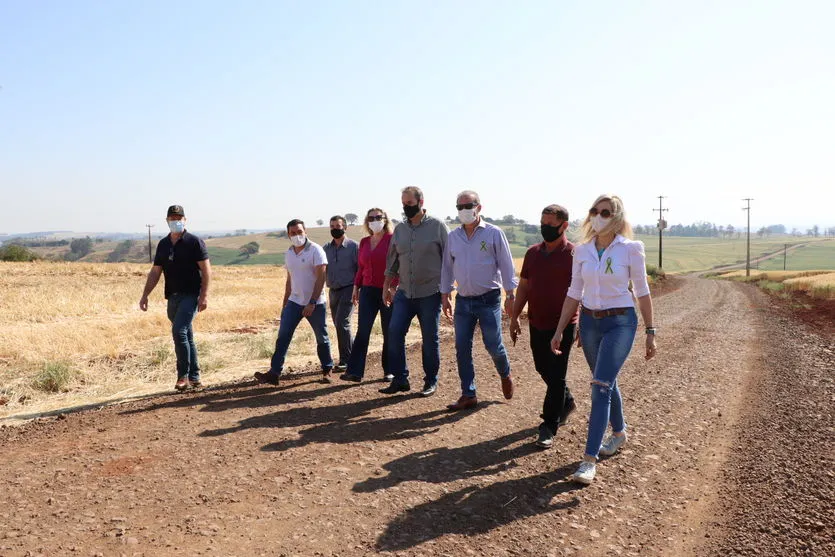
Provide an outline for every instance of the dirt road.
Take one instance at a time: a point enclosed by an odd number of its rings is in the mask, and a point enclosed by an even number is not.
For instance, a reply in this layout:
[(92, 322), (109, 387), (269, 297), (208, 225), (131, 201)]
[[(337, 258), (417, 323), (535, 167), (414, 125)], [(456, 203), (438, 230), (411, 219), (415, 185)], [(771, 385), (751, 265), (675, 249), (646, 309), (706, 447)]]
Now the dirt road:
[[(679, 289), (656, 300), (660, 356), (647, 364), (636, 347), (621, 378), (631, 439), (621, 454), (601, 462), (594, 484), (584, 489), (566, 481), (582, 454), (588, 410), (588, 370), (578, 350), (573, 353), (570, 380), (580, 406), (552, 449), (541, 453), (532, 445), (544, 390), (526, 346), (527, 335), (510, 351), (518, 393), (507, 403), (483, 347), (475, 350), (481, 405), (476, 411), (449, 414), (443, 408), (458, 396), (453, 341), (447, 329), (443, 342), (441, 389), (434, 398), (378, 395), (379, 382), (323, 385), (314, 374), (295, 374), (276, 389), (247, 383), (193, 394), (173, 395), (1, 430), (0, 555), (583, 555), (833, 554), (833, 376), (835, 349), (832, 337), (795, 322), (749, 285), (688, 277)], [(410, 350), (411, 369), (419, 370), (419, 350)], [(382, 374), (378, 366), (370, 368), (371, 378)]]

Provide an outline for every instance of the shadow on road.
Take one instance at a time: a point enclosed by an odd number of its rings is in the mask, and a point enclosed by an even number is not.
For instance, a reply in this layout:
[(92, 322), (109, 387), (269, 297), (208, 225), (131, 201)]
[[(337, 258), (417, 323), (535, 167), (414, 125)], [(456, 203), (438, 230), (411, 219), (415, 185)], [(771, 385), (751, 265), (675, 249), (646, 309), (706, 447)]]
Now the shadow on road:
[[(212, 437), (231, 434), (253, 428), (293, 428), (311, 426), (297, 432), (298, 438), (282, 440), (262, 447), (263, 451), (280, 451), (305, 446), (311, 443), (345, 443), (407, 439), (437, 431), (442, 425), (456, 422), (474, 411), (451, 413), (441, 409), (419, 414), (400, 415), (395, 417), (378, 417), (371, 414), (376, 410), (414, 399), (418, 395), (371, 398), (353, 402), (320, 407), (295, 407), (269, 414), (247, 418), (232, 427), (202, 431), (200, 437)], [(352, 387), (339, 385), (304, 392), (292, 391), (284, 393), (260, 395), (269, 397), (272, 404), (285, 404), (291, 402), (301, 402), (322, 396), (334, 391)], [(236, 406), (248, 408), (264, 406), (257, 397), (230, 401), (216, 401), (205, 408), (206, 411), (219, 411)], [(486, 402), (479, 407), (487, 407), (492, 402)]]
[(354, 492), (371, 492), (393, 487), (404, 481), (422, 481), (432, 483), (443, 483), (476, 476), (488, 476), (517, 465), (512, 460), (540, 451), (531, 442), (511, 448), (510, 446), (524, 439), (530, 439), (532, 431), (529, 427), (508, 435), (476, 444), (455, 448), (440, 447), (405, 455), (382, 466), (389, 474), (383, 477), (372, 477), (353, 486)]
[[(577, 462), (539, 475), (495, 483), (485, 486), (469, 486), (445, 495), (439, 499), (410, 508), (392, 521), (377, 541), (377, 549), (381, 551), (402, 551), (448, 534), (471, 536), (485, 533), (518, 520), (545, 513), (573, 508), (579, 506), (579, 500), (575, 495), (560, 497), (581, 487), (563, 480), (575, 469)], [(474, 544), (471, 548), (478, 554), (482, 554), (483, 549)]]
[(285, 380), (278, 387), (262, 385), (253, 381), (231, 387), (227, 385), (195, 392), (191, 390), (181, 394), (168, 395), (164, 400), (144, 406), (120, 412), (120, 414), (126, 415), (157, 411), (162, 409), (187, 408), (203, 405), (200, 412), (219, 412), (240, 408), (260, 408), (278, 405), (311, 401), (321, 396), (351, 388), (352, 385), (342, 384), (331, 384), (318, 389), (308, 390), (298, 390), (299, 387), (316, 384), (322, 384), (321, 380), (296, 381), (292, 382)]

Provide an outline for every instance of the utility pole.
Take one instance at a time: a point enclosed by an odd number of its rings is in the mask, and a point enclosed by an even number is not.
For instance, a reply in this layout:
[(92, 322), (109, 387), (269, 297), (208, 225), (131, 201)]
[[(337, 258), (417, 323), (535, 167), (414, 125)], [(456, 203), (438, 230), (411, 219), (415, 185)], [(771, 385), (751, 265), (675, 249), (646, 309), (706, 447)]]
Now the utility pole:
[(152, 263), (153, 261), (152, 250), (151, 229), (155, 225), (151, 224), (147, 224), (145, 225), (148, 229), (148, 246), (149, 262)]
[(787, 250), (788, 244), (784, 244), (784, 262), (783, 269), (785, 272), (786, 268), (787, 254)]
[(747, 202), (747, 207), (743, 208), (747, 213), (747, 232), (746, 255), (746, 277), (750, 277), (750, 210), (750, 203), (754, 198), (743, 198), (742, 200)]
[(662, 249), (663, 237), (663, 229), (666, 228), (666, 222), (663, 218), (663, 213), (669, 209), (663, 209), (663, 202), (664, 196), (658, 196), (659, 202), (659, 208), (652, 211), (659, 211), (659, 218), (657, 227), (659, 234), (659, 256), (658, 265), (659, 269), (663, 269)]

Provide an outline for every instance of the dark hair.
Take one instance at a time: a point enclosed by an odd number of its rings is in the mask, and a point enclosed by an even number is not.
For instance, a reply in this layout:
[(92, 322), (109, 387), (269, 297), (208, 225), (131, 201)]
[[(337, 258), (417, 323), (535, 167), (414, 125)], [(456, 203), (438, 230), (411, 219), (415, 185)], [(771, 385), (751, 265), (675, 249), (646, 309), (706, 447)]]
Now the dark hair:
[(559, 219), (565, 221), (569, 220), (568, 209), (556, 204), (552, 204), (547, 206), (542, 210), (542, 214), (550, 214), (554, 215)]
[(418, 204), (423, 200), (423, 192), (419, 187), (415, 186), (409, 186), (402, 189), (402, 194), (406, 194), (408, 193), (414, 195), (415, 199)]
[(347, 222), (345, 218), (343, 216), (339, 215), (335, 215), (330, 218), (329, 222), (340, 221), (342, 222), (343, 227), (347, 227)]
[(287, 223), (287, 231), (289, 235), (290, 229), (291, 227), (299, 225), (306, 229), (305, 224), (302, 220), (298, 219), (293, 219)]

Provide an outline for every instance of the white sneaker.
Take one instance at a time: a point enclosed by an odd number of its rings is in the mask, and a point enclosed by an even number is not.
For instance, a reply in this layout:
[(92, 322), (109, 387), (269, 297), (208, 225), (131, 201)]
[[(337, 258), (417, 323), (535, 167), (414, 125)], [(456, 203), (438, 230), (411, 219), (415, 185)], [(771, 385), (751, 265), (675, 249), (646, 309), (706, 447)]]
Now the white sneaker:
[(575, 482), (587, 485), (591, 484), (596, 474), (596, 463), (584, 460), (583, 460), (576, 471), (570, 478)]
[(605, 456), (612, 456), (624, 445), (627, 440), (627, 436), (625, 432), (621, 435), (609, 435), (602, 445), (599, 451), (599, 454)]

